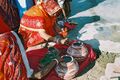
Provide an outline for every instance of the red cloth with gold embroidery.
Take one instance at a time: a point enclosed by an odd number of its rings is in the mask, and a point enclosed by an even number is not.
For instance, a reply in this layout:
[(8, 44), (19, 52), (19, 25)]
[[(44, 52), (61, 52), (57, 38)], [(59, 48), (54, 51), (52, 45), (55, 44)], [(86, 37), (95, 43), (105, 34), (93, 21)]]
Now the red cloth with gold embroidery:
[(15, 36), (10, 32), (8, 33), (0, 34), (0, 74), (1, 72), (0, 76), (2, 76), (2, 79), (0, 79), (1, 80), (28, 80), (27, 78), (26, 71), (22, 58), (19, 47), (18, 46)]
[[(54, 23), (55, 25), (56, 17), (54, 16), (49, 16), (49, 14), (43, 9), (42, 4), (38, 4), (40, 5), (36, 5), (32, 7), (27, 11), (26, 11), (21, 20), (21, 24), (19, 29), (19, 33), (22, 35), (25, 45), (25, 46), (29, 47), (40, 43), (43, 42), (44, 42), (44, 40), (37, 31), (33, 31), (35, 29), (39, 31), (39, 29), (44, 29), (48, 35), (55, 36)], [(33, 30), (29, 30), (25, 28), (28, 28), (33, 29)]]

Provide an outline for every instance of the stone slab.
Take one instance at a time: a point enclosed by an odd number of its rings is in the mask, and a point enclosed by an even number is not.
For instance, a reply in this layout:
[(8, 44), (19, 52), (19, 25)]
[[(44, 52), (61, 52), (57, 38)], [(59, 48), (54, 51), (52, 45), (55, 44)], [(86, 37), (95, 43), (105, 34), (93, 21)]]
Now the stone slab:
[[(120, 53), (120, 16), (119, 12), (120, 8), (120, 0), (74, 0), (73, 2), (72, 0), (71, 10), (72, 8), (70, 19), (75, 19), (76, 22), (78, 22), (78, 25), (76, 30), (73, 30), (72, 36), (81, 35), (77, 38), (84, 41), (90, 44), (96, 49), (98, 49), (102, 51), (116, 53)], [(91, 16), (95, 16), (96, 15), (100, 16), (100, 21), (96, 22), (88, 21), (88, 23), (84, 21), (87, 19), (88, 20), (89, 18), (87, 17), (93, 18), (95, 18)], [(81, 27), (80, 30), (78, 30), (78, 27)], [(87, 18), (85, 19), (81, 19), (83, 18)], [(76, 32), (79, 31), (79, 33)], [(82, 26), (80, 25), (83, 24)], [(92, 20), (91, 18), (90, 20)], [(90, 22), (92, 23), (89, 23)]]
[(116, 53), (120, 53), (120, 24), (116, 23), (108, 23), (104, 24), (99, 22), (93, 22), (95, 23), (90, 23), (85, 25), (79, 32), (79, 34), (81, 34), (80, 38), (78, 39), (85, 41), (87, 43), (91, 44), (94, 48), (99, 49), (102, 51)]

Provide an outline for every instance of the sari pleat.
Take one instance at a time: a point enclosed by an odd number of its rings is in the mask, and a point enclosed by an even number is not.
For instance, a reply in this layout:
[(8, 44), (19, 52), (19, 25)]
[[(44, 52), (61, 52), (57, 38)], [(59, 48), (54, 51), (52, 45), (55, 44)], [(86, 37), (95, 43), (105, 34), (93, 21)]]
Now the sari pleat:
[(10, 32), (2, 34), (0, 34), (0, 54), (1, 52), (0, 57), (0, 71), (3, 75), (2, 79), (0, 79), (1, 80), (28, 80), (26, 72), (26, 69), (23, 62), (19, 47), (18, 46), (15, 36)]

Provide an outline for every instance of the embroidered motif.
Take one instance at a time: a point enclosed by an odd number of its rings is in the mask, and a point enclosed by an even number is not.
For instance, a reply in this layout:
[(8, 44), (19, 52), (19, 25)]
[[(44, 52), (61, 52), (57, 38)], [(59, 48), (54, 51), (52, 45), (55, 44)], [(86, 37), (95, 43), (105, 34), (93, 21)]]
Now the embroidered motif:
[(36, 40), (34, 38), (30, 38), (28, 42), (31, 43), (32, 43)]
[(2, 54), (1, 49), (0, 51), (0, 57)]
[(12, 62), (9, 62), (8, 65), (11, 66), (12, 64)]
[(8, 46), (11, 48), (13, 48), (13, 45)]
[(47, 0), (43, 5), (44, 10), (50, 15), (54, 15), (53, 14), (58, 12), (61, 8), (60, 7), (56, 2), (57, 1), (51, 0)]
[(42, 17), (34, 16), (36, 17), (27, 16), (25, 15), (21, 20), (21, 24), (27, 27), (33, 28), (36, 29), (43, 29), (44, 21)]

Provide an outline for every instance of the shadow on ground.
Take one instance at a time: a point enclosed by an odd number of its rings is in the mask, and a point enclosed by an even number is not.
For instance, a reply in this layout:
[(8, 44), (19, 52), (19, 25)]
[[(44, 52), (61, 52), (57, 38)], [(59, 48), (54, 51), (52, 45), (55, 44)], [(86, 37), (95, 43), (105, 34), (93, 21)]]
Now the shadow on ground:
[(94, 49), (95, 52), (97, 56), (97, 59), (93, 62), (88, 65), (78, 76), (78, 77), (84, 75), (86, 73), (95, 66), (96, 61), (99, 57), (101, 55), (101, 51), (99, 49), (99, 45), (100, 45), (98, 40), (94, 39), (91, 40), (87, 40), (83, 42), (90, 44), (88, 43), (95, 42), (91, 44), (94, 44), (92, 45), (96, 44), (96, 49)]
[[(83, 17), (72, 18), (70, 19), (78, 23), (77, 27), (69, 32), (69, 34), (68, 38), (73, 39), (73, 40), (78, 38), (79, 39), (83, 33), (85, 33), (84, 31), (81, 35), (79, 32), (82, 27), (85, 27), (83, 26), (89, 23), (95, 22), (100, 20), (100, 16), (96, 15), (94, 16), (83, 16), (85, 17), (81, 16)], [(96, 6), (100, 3), (106, 0), (75, 0), (72, 2), (71, 11), (72, 9), (71, 13), (71, 17), (72, 16), (82, 11), (84, 11), (91, 8)], [(96, 52), (97, 56), (98, 59), (101, 54), (101, 51), (99, 49), (99, 45), (100, 45), (98, 40), (94, 39), (90, 40), (87, 40), (83, 42), (90, 44), (88, 43), (94, 42), (96, 43), (93, 43), (93, 45), (96, 44), (96, 49), (94, 51)], [(96, 62), (93, 62), (89, 64), (78, 76), (81, 76), (88, 72), (88, 71), (94, 67)]]
[(83, 27), (85, 26), (83, 25), (90, 23), (95, 22), (100, 20), (100, 16), (94, 15), (96, 16), (88, 16), (82, 17), (72, 18), (70, 19), (78, 23), (77, 27), (69, 32), (69, 34), (68, 38), (72, 39), (76, 39), (78, 35), (80, 37), (81, 34), (79, 34), (79, 30)]
[(71, 15), (74, 15), (79, 12), (84, 11), (96, 6), (100, 3), (106, 0), (73, 0), (71, 4), (71, 12), (72, 10)]
[(92, 68), (94, 67), (95, 63), (96, 62), (94, 62), (90, 63), (80, 74), (79, 73), (77, 77), (81, 76), (85, 74), (87, 72)]
[(100, 44), (98, 40), (96, 39), (92, 39), (90, 40), (85, 40), (84, 42), (88, 44), (92, 43), (90, 44), (92, 45), (90, 46), (95, 45), (93, 48), (97, 56), (98, 59), (101, 54), (101, 52), (99, 48)]
[[(70, 16), (72, 16), (80, 12), (91, 8), (96, 6), (100, 3), (106, 0), (74, 0), (73, 2), (72, 0), (71, 7), (71, 12)], [(78, 23), (78, 26), (73, 30), (71, 30), (68, 37), (72, 39), (76, 39), (78, 35), (81, 35), (78, 33), (81, 28), (84, 27), (85, 24), (95, 22), (100, 20), (100, 16), (96, 15), (92, 16), (86, 16), (82, 17), (84, 16), (75, 18), (69, 18), (72, 20)]]

